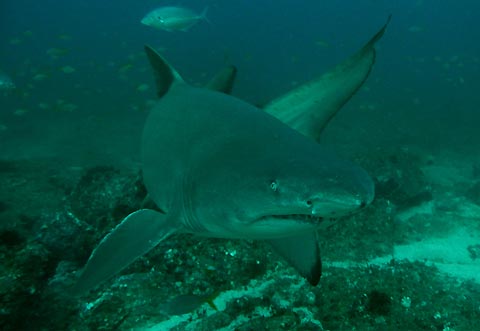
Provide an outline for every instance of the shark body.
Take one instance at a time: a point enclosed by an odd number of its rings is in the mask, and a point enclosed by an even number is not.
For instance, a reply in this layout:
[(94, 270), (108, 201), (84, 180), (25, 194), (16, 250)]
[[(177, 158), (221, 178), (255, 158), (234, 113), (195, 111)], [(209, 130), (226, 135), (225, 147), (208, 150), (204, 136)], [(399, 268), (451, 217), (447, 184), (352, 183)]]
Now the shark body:
[[(74, 289), (76, 293), (84, 292), (113, 276), (173, 233), (189, 233), (209, 237), (265, 240), (314, 286), (321, 277), (321, 263), (316, 232), (326, 221), (354, 213), (369, 204), (374, 199), (374, 183), (362, 168), (329, 152), (316, 143), (317, 133), (312, 130), (301, 130), (313, 119), (320, 130), (366, 79), (374, 61), (374, 44), (383, 34), (385, 25), (360, 52), (301, 90), (295, 90), (275, 100), (263, 110), (227, 94), (231, 89), (236, 71), (232, 66), (219, 75), (205, 88), (197, 88), (187, 85), (177, 72), (153, 49), (146, 45), (145, 50), (155, 75), (159, 100), (147, 118), (142, 139), (142, 167), (145, 185), (151, 198), (161, 211), (142, 209), (129, 215), (101, 241), (90, 257)], [(311, 95), (321, 91), (327, 80), (342, 89), (342, 81), (348, 81), (343, 91), (324, 92), (322, 98), (333, 100), (324, 107)], [(356, 72), (351, 81), (344, 76)], [(294, 102), (299, 98), (306, 102)], [(296, 108), (291, 109), (292, 102)]]

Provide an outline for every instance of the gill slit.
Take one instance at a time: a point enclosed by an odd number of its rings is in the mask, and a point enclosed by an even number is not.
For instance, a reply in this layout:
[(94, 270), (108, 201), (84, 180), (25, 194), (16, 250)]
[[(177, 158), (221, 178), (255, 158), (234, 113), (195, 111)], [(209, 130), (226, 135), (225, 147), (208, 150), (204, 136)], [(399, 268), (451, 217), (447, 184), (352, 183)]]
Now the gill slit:
[(187, 232), (193, 232), (200, 233), (205, 231), (205, 227), (201, 226), (193, 207), (192, 198), (195, 189), (194, 182), (190, 175), (190, 171), (186, 171), (184, 176), (182, 178), (182, 194), (181, 199), (182, 199), (183, 223), (182, 221), (184, 227)]

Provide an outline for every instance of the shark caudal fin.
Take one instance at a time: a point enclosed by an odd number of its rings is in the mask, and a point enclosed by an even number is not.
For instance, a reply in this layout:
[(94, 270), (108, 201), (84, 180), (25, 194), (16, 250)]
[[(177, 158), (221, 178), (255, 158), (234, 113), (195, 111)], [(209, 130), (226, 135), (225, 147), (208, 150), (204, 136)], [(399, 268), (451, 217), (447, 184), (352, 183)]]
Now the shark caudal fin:
[(349, 58), (321, 76), (294, 89), (268, 103), (263, 109), (268, 113), (310, 138), (319, 141), (322, 131), (339, 110), (358, 90), (366, 80), (375, 62), (375, 44), (383, 35), (391, 17), (390, 15), (384, 25), (362, 48)]
[(145, 254), (152, 249), (160, 242), (171, 234), (175, 232), (175, 228), (171, 227), (167, 219), (166, 215), (149, 209), (142, 209), (129, 215), (107, 235), (103, 239), (92, 253), (83, 271), (76, 284), (72, 290), (72, 294), (77, 295), (84, 293), (120, 272), (138, 258)]
[(311, 285), (316, 286), (319, 282), (322, 271), (322, 265), (316, 232), (301, 235), (271, 240), (266, 240), (273, 248), (276, 252), (280, 255), (304, 277), (308, 280)]

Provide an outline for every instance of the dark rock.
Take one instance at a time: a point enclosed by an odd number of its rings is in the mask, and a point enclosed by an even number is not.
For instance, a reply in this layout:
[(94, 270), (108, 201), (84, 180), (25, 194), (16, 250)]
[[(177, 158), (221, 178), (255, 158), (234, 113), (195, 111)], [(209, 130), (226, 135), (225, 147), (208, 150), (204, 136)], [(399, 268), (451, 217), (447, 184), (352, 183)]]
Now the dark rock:
[(400, 188), (400, 184), (396, 179), (392, 178), (375, 178), (375, 193), (377, 197), (388, 197), (393, 195), (391, 194)]
[(82, 263), (87, 259), (96, 243), (94, 239), (92, 228), (87, 228), (86, 224), (77, 219), (73, 215), (66, 212), (60, 212), (52, 215), (45, 215), (43, 218), (42, 226), (39, 230), (36, 239), (45, 246), (57, 261), (63, 260), (74, 261)]
[(373, 158), (367, 162), (364, 166), (369, 172), (375, 180), (375, 188), (376, 198), (382, 198), (390, 201), (397, 205), (415, 203), (415, 200), (428, 198), (429, 184), (420, 168), (424, 163), (421, 157), (412, 152), (407, 149), (403, 149), (394, 153), (388, 152), (378, 152), (381, 157)]
[(480, 205), (480, 181), (479, 181), (475, 183), (467, 190), (466, 197), (474, 203), (478, 205)]
[(473, 164), (472, 169), (472, 175), (474, 179), (480, 179), (480, 165), (478, 162), (477, 164)]
[(418, 193), (414, 195), (408, 197), (398, 203), (398, 207), (401, 209), (406, 209), (420, 205), (423, 203), (433, 200), (433, 196), (431, 192), (432, 191), (426, 190)]
[(383, 292), (377, 290), (373, 290), (368, 294), (367, 299), (366, 310), (370, 313), (377, 315), (388, 315), (390, 311), (391, 307), (392, 301), (389, 295)]
[(0, 245), (2, 245), (8, 248), (12, 248), (16, 246), (22, 245), (25, 241), (26, 240), (22, 234), (14, 229), (2, 229), (4, 230), (0, 230)]
[(0, 160), (0, 173), (12, 172), (16, 171), (17, 167), (17, 162), (8, 160)]
[(102, 237), (117, 224), (122, 219), (130, 213), (140, 208), (143, 201), (146, 195), (146, 191), (141, 178), (138, 174), (132, 173), (123, 173), (116, 169), (103, 166), (105, 167), (96, 167), (88, 169), (76, 186), (69, 197), (70, 207), (73, 214), (80, 219), (93, 227), (98, 235), (97, 239)]
[(467, 249), (472, 260), (477, 260), (475, 259), (480, 258), (480, 244), (476, 245), (471, 245), (467, 247)]
[(8, 204), (4, 203), (5, 202), (0, 201), (0, 213), (7, 211), (9, 208)]
[(0, 329), (5, 330), (23, 330), (40, 329), (34, 324), (45, 317), (39, 315), (39, 309), (42, 305), (42, 301), (39, 296), (44, 287), (49, 276), (53, 275), (54, 267), (51, 262), (48, 250), (40, 244), (36, 243), (29, 243), (22, 248), (11, 252), (6, 258), (4, 270), (2, 270), (2, 275), (0, 285), (0, 295), (2, 299), (2, 310), (7, 311), (2, 316), (0, 323)]
[[(286, 314), (282, 316), (276, 316), (268, 318), (260, 317), (252, 319), (237, 328), (237, 330), (241, 331), (260, 330), (297, 330), (298, 324), (298, 318), (291, 314)], [(306, 328), (304, 330), (312, 330)]]

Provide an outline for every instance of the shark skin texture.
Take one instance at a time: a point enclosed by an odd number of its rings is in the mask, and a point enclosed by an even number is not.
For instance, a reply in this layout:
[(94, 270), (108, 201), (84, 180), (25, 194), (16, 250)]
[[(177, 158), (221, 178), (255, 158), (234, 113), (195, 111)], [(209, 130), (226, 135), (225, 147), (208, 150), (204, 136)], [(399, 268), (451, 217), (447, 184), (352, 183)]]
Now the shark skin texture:
[(142, 140), (142, 167), (145, 185), (158, 210), (142, 209), (129, 215), (107, 235), (102, 240), (92, 253), (71, 293), (79, 296), (112, 277), (174, 233), (187, 233), (208, 237), (264, 240), (314, 286), (321, 278), (321, 261), (316, 232), (328, 221), (356, 213), (374, 200), (374, 184), (369, 175), (359, 166), (340, 158), (317, 143), (319, 135), (329, 121), (360, 87), (369, 75), (375, 59), (374, 45), (382, 36), (390, 18), (387, 23), (355, 54), (320, 77), (295, 89), (272, 101), (262, 110), (230, 95), (237, 69), (230, 65), (212, 79), (204, 89), (187, 85), (176, 70), (151, 47), (145, 45), (145, 51), (153, 70), (159, 99), (146, 120)]

